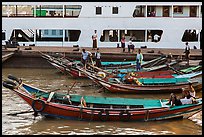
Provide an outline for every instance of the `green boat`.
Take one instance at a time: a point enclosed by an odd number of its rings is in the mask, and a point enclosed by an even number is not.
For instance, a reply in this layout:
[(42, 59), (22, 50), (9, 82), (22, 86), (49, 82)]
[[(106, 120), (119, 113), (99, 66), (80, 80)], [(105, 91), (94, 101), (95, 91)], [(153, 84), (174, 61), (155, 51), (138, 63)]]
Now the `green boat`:
[(186, 74), (187, 73), (189, 73), (203, 69), (202, 68), (202, 66), (200, 65), (198, 66), (194, 66), (184, 69), (180, 70), (180, 72), (182, 72)]

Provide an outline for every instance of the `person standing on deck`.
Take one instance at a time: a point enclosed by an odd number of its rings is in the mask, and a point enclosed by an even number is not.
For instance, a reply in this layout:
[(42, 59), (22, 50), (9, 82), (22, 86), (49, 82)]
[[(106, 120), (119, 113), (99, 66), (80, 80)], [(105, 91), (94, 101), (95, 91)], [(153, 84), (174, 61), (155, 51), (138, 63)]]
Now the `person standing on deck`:
[(138, 52), (136, 56), (136, 70), (139, 71), (141, 70), (141, 65), (143, 58), (143, 56), (141, 52), (141, 49), (138, 49)]
[(187, 67), (189, 64), (190, 50), (190, 45), (189, 47), (188, 42), (186, 42), (186, 47), (184, 52), (185, 54), (185, 58), (187, 61), (187, 65), (186, 63)]
[(125, 52), (125, 36), (123, 35), (121, 39), (121, 47), (123, 48), (123, 52)]
[(86, 69), (86, 66), (88, 62), (88, 58), (89, 54), (86, 50), (85, 52), (85, 49), (82, 49), (82, 54), (81, 61), (84, 66), (84, 69)]
[(154, 37), (154, 42), (158, 42), (160, 37), (158, 34), (155, 34)]
[(96, 66), (100, 68), (101, 66), (101, 53), (99, 52), (99, 48), (97, 48), (97, 51), (95, 53), (96, 62)]
[(129, 54), (131, 49), (133, 54), (134, 50), (134, 46), (132, 42), (132, 38), (131, 37), (128, 45), (128, 52)]
[(94, 34), (92, 36), (93, 43), (93, 47), (92, 50), (96, 50), (94, 49), (97, 48), (97, 30), (94, 30)]

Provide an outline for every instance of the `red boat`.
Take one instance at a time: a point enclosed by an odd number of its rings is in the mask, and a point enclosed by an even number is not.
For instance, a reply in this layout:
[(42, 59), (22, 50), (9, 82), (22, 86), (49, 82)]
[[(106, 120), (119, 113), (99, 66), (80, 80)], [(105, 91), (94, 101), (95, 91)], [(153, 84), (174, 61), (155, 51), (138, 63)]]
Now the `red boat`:
[(40, 114), (46, 117), (53, 117), (77, 120), (100, 121), (144, 121), (159, 120), (175, 118), (187, 118), (198, 112), (202, 110), (202, 99), (197, 99), (197, 104), (188, 104), (177, 106), (170, 107), (168, 104), (168, 100), (164, 99), (144, 99), (122, 98), (98, 97), (94, 96), (90, 96), (72, 95), (56, 92), (49, 92), (29, 85), (24, 83), (16, 77), (10, 76), (8, 78), (13, 81), (8, 80), (3, 82), (3, 86), (13, 91), (32, 107), (35, 115)]
[[(78, 67), (78, 69), (84, 73), (88, 77), (92, 80), (99, 85), (103, 86), (104, 88), (113, 93), (132, 93), (136, 94), (143, 93), (155, 93), (176, 92), (180, 92), (181, 94), (182, 88), (189, 89), (189, 83), (187, 78), (185, 79), (184, 77), (183, 81), (177, 82), (176, 83), (176, 79), (167, 78), (168, 81), (163, 80), (159, 79), (162, 83), (152, 84), (139, 84), (141, 83), (136, 81), (134, 84), (129, 84), (124, 83), (120, 80), (112, 75), (108, 76), (101, 76), (96, 73), (92, 73), (88, 71)], [(192, 82), (193, 85), (197, 84), (199, 85), (197, 81)], [(155, 81), (157, 80), (156, 78)], [(151, 80), (153, 80), (152, 78)], [(200, 84), (202, 84), (201, 82)]]

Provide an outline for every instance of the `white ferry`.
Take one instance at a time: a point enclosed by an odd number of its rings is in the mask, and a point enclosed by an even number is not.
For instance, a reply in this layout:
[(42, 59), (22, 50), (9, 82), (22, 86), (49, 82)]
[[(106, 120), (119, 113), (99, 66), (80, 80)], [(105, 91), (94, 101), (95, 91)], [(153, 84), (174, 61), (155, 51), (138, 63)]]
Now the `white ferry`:
[[(6, 41), (12, 41), (16, 40), (20, 45), (51, 46), (56, 46), (71, 47), (74, 45), (78, 45), (81, 47), (92, 47), (92, 36), (95, 29), (97, 32), (98, 40), (97, 38), (98, 47), (115, 47), (120, 46), (121, 37), (125, 36), (127, 46), (130, 37), (137, 48), (141, 47), (154, 48), (177, 48), (184, 49), (187, 41), (191, 47), (201, 49), (202, 17), (202, 2), (2, 2), (2, 44)], [(156, 34), (158, 39), (154, 39)]]

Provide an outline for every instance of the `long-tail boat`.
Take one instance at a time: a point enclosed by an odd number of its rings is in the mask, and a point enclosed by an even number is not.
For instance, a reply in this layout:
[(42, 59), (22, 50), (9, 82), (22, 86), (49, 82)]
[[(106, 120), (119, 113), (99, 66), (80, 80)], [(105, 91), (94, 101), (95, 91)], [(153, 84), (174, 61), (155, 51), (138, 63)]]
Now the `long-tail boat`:
[[(127, 83), (123, 81), (119, 78), (112, 77), (113, 75), (107, 76), (109, 75), (103, 74), (103, 75), (86, 70), (83, 69), (78, 67), (78, 69), (84, 73), (88, 77), (92, 80), (99, 85), (103, 86), (104, 88), (113, 93), (132, 93), (136, 94), (143, 93), (155, 93), (174, 92), (180, 92), (181, 94), (182, 88), (189, 89), (189, 83), (192, 82), (188, 79), (190, 78), (156, 78), (152, 79), (138, 78), (135, 79), (134, 83)], [(193, 85), (198, 83), (197, 81), (193, 81), (192, 83)]]
[(22, 80), (13, 76), (9, 75), (8, 77), (10, 80), (3, 81), (3, 86), (9, 89), (15, 93), (23, 99), (27, 104), (31, 106), (34, 111), (34, 116), (40, 114), (43, 116), (48, 117), (61, 118), (75, 120), (98, 121), (144, 121), (161, 120), (175, 118), (187, 118), (198, 112), (202, 110), (202, 98), (196, 99), (198, 103), (192, 104), (188, 104), (177, 106), (173, 106), (167, 105), (168, 101), (167, 99), (144, 99), (122, 98), (88, 96), (77, 95), (64, 93), (46, 91), (24, 83)]
[(122, 79), (127, 79), (132, 80), (136, 78), (153, 78), (151, 79), (158, 78), (178, 78), (176, 79), (182, 78), (186, 78), (190, 79), (197, 78), (202, 76), (202, 71), (194, 72), (187, 74), (178, 74), (175, 72), (171, 70), (167, 70), (165, 71), (160, 71), (144, 72), (133, 72), (126, 74), (120, 74), (120, 73), (116, 75), (115, 76)]
[[(131, 72), (136, 70), (135, 67), (136, 67), (135, 62), (136, 61), (123, 61), (113, 62), (109, 61), (103, 62), (102, 60), (101, 65), (102, 63), (102, 69), (106, 69), (108, 71), (118, 70), (125, 72), (123, 71)], [(173, 65), (177, 64), (177, 61), (173, 61), (173, 62), (167, 65), (163, 63), (166, 62), (166, 57), (164, 56), (160, 56), (160, 57), (153, 59), (149, 61), (146, 61), (141, 64), (141, 66), (143, 69), (143, 71), (149, 71), (160, 70), (165, 68), (169, 65)], [(56, 64), (64, 64), (65, 66), (70, 63), (75, 64), (79, 64), (82, 62), (74, 60), (66, 57), (65, 56), (61, 57), (56, 57), (40, 52), (43, 58), (44, 58), (50, 62), (55, 62), (53, 63), (59, 62)], [(164, 62), (162, 63), (160, 62)]]

